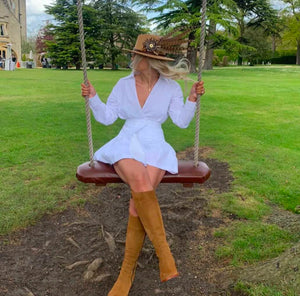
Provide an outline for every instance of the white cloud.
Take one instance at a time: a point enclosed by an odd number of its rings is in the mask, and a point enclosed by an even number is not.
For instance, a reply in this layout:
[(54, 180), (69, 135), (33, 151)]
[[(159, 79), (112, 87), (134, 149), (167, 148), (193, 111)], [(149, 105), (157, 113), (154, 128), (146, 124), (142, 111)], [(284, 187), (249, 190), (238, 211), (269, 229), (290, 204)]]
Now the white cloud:
[(51, 20), (53, 17), (45, 13), (45, 9), (44, 5), (51, 5), (53, 2), (53, 0), (38, 0), (40, 1), (32, 0), (27, 0), (26, 3), (27, 24), (27, 30), (28, 36), (32, 35), (36, 35), (39, 29), (45, 25), (47, 20)]
[(283, 1), (279, 0), (272, 0), (270, 1), (273, 7), (277, 9), (282, 9), (285, 5)]
[(40, 1), (32, 0), (27, 0), (26, 3), (27, 12), (29, 15), (36, 14), (36, 15), (43, 14), (45, 10), (45, 5), (49, 5), (53, 3), (55, 1), (51, 0), (38, 0)]

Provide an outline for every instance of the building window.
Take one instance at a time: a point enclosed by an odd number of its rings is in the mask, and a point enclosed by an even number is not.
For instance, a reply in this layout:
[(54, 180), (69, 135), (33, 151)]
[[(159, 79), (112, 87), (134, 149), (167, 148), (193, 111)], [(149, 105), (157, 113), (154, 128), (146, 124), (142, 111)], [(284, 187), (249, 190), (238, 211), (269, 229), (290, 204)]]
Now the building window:
[(1, 50), (0, 48), (0, 55), (4, 60), (6, 57), (6, 51), (5, 50)]
[(0, 23), (0, 36), (6, 36), (7, 34), (7, 29), (6, 31), (7, 27), (6, 24)]

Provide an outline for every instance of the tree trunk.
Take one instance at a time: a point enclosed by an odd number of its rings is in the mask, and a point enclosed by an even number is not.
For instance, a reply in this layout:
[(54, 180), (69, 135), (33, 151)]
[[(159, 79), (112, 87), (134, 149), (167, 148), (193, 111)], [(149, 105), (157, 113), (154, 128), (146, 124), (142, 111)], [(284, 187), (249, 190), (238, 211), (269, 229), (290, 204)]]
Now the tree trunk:
[(275, 53), (276, 49), (276, 38), (273, 34), (272, 39), (272, 52)]
[(193, 73), (197, 73), (196, 63), (197, 59), (197, 48), (194, 48), (196, 47), (190, 44), (193, 42), (195, 42), (195, 32), (191, 32), (189, 35), (189, 39), (187, 51), (187, 58), (190, 63), (190, 72)]
[(213, 41), (211, 37), (211, 36), (215, 34), (216, 30), (216, 24), (214, 21), (210, 20), (207, 36), (207, 41), (208, 39), (206, 52), (204, 66), (203, 68), (206, 70), (212, 70), (213, 68), (213, 58), (214, 56)]
[(203, 69), (206, 70), (211, 70), (213, 69), (213, 65), (214, 49), (212, 48), (207, 48), (205, 56), (205, 59)]
[(115, 61), (116, 57), (115, 52), (114, 37), (112, 33), (110, 35), (110, 46), (111, 62), (111, 69), (114, 70), (116, 69)]
[(187, 58), (189, 60), (190, 64), (190, 73), (197, 73), (197, 69), (196, 65), (197, 61), (197, 49), (193, 47), (189, 47), (188, 49)]
[[(238, 21), (240, 31), (240, 35), (238, 39), (240, 43), (244, 43), (245, 24), (245, 18), (246, 12), (242, 10), (241, 13), (240, 17)], [(238, 59), (238, 65), (241, 66), (242, 66), (243, 62), (243, 58), (239, 52)]]
[(300, 65), (300, 40), (298, 40), (297, 43), (297, 48), (296, 61), (296, 65)]
[(117, 69), (115, 61), (115, 56), (113, 53), (111, 56), (111, 68), (112, 70), (116, 70)]
[(238, 64), (240, 67), (243, 63), (243, 59), (242, 56), (239, 55), (238, 58)]

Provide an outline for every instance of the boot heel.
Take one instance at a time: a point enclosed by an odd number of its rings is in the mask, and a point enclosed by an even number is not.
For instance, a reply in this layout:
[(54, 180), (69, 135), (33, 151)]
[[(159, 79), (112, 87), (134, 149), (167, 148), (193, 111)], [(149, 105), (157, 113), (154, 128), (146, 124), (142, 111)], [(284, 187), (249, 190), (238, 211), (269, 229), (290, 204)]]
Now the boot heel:
[(174, 274), (176, 275), (169, 276), (161, 280), (161, 282), (165, 282), (170, 280), (179, 276), (179, 273)]

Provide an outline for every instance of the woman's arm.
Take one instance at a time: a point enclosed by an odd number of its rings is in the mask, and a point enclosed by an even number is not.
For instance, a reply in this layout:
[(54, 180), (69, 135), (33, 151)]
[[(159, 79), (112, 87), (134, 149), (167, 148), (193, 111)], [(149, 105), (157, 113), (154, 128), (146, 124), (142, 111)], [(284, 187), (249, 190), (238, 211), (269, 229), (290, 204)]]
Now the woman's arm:
[(89, 99), (89, 104), (94, 116), (95, 120), (105, 125), (109, 125), (116, 121), (118, 117), (118, 96), (116, 93), (116, 86), (115, 86), (107, 100), (106, 104), (101, 101), (96, 92), (94, 87), (93, 86), (89, 81), (87, 86), (83, 84), (81, 86), (82, 92), (82, 96), (87, 96)]
[(177, 82), (174, 89), (173, 96), (170, 103), (169, 110), (169, 115), (174, 123), (181, 128), (186, 128), (189, 124), (193, 118), (195, 113), (196, 108), (197, 94), (201, 94), (201, 95), (205, 93), (203, 82), (198, 82), (193, 85), (188, 98), (184, 104), (183, 96), (181, 88)]

